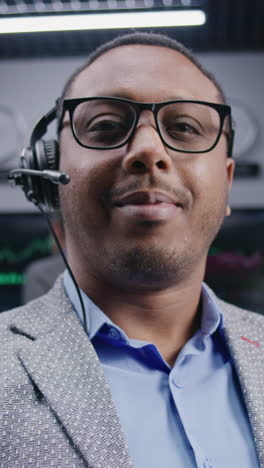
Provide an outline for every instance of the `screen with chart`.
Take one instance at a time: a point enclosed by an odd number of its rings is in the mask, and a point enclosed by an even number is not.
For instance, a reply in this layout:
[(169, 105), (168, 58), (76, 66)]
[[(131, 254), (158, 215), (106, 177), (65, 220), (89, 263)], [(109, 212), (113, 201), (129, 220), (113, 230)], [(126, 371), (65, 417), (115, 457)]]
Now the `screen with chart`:
[(0, 214), (0, 312), (20, 305), (21, 301), (21, 290), (24, 278), (23, 272), (28, 264), (37, 259), (49, 255), (51, 246), (49, 231), (45, 219), (39, 214)]

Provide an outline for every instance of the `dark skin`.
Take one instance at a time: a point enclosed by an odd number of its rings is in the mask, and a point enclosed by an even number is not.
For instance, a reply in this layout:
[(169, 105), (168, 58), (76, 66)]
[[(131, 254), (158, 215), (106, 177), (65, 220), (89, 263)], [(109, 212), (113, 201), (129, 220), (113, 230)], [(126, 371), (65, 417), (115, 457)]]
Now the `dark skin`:
[[(178, 153), (164, 146), (158, 135), (152, 113), (144, 110), (132, 140), (120, 149), (102, 151), (83, 148), (75, 142), (68, 123), (69, 115), (65, 115), (61, 139), (61, 169), (69, 173), (72, 182), (60, 191), (61, 203), (65, 224), (66, 244), (69, 261), (79, 285), (86, 293), (129, 337), (154, 343), (169, 364), (173, 365), (180, 350), (200, 325), (199, 303), (208, 250), (225, 216), (231, 214), (227, 199), (233, 176), (234, 162), (226, 156), (227, 148), (226, 136), (222, 135), (216, 147), (210, 153), (191, 155)], [(105, 53), (77, 77), (67, 97), (72, 98), (91, 96), (118, 96), (141, 102), (159, 102), (173, 99), (193, 99), (222, 103), (214, 84), (206, 77), (186, 58), (178, 52), (164, 47), (137, 45), (119, 47)], [(161, 203), (159, 208), (153, 210), (147, 200), (143, 212), (132, 206), (120, 207), (115, 201), (130, 194), (140, 192), (148, 200), (153, 196), (171, 197), (171, 202)]]

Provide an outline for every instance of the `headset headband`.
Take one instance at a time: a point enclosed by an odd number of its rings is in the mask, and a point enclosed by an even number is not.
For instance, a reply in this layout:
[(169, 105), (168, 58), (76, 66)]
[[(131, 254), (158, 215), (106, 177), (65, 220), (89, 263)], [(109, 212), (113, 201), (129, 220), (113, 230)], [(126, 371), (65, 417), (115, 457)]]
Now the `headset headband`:
[(41, 118), (34, 128), (31, 135), (30, 140), (30, 147), (34, 147), (37, 141), (42, 139), (42, 138), (45, 134), (47, 132), (47, 128), (50, 123), (54, 120), (56, 119), (57, 113), (57, 107), (55, 106), (46, 114)]

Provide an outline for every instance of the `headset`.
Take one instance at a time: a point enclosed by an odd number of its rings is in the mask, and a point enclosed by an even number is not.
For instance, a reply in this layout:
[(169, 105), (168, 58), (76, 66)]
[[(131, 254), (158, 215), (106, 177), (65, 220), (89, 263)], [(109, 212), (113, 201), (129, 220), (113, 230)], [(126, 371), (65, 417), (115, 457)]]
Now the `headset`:
[(64, 185), (70, 183), (70, 176), (65, 172), (58, 171), (59, 163), (59, 145), (57, 140), (43, 140), (42, 137), (46, 134), (48, 126), (57, 118), (57, 106), (55, 106), (37, 122), (31, 134), (30, 139), (29, 146), (23, 149), (20, 155), (20, 168), (9, 171), (8, 179), (20, 187), (24, 192), (27, 199), (35, 204), (36, 206), (45, 217), (47, 221), (62, 258), (75, 286), (80, 302), (83, 318), (84, 331), (87, 333), (87, 322), (84, 304), (80, 289), (68, 262), (49, 218), (48, 213), (59, 208), (59, 203), (58, 184)]
[(48, 126), (56, 119), (58, 108), (54, 107), (38, 121), (33, 130), (30, 137), (29, 146), (23, 149), (20, 155), (20, 159), (19, 168), (9, 171), (8, 180), (13, 180), (15, 184), (21, 187), (24, 192), (27, 199), (39, 207), (52, 211), (59, 208), (58, 184), (68, 184), (71, 180), (67, 173), (58, 171), (59, 163), (59, 145), (57, 140), (42, 140), (43, 136), (46, 134)]

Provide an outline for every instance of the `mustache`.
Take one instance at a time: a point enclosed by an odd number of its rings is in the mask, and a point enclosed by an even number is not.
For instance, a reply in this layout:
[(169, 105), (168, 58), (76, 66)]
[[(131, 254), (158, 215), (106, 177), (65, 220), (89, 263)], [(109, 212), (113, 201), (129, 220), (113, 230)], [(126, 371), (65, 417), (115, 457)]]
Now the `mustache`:
[(153, 178), (150, 180), (145, 182), (145, 183), (141, 180), (136, 180), (130, 183), (125, 186), (117, 186), (112, 188), (104, 198), (111, 202), (111, 200), (121, 198), (131, 192), (146, 190), (151, 190), (159, 192), (159, 191), (164, 192), (172, 196), (172, 198), (177, 200), (181, 203), (184, 208), (189, 207), (191, 203), (191, 196), (190, 192), (181, 187), (175, 187), (168, 183), (163, 180), (157, 178)]

